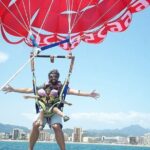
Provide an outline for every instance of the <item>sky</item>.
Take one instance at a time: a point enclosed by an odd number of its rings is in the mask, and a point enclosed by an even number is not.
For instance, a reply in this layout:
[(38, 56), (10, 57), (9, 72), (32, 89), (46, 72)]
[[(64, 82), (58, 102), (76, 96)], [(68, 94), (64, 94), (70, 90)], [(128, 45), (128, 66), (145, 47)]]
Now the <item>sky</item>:
[[(65, 106), (64, 110), (65, 114), (69, 115), (71, 119), (67, 122), (64, 123), (64, 128), (82, 127), (84, 129), (112, 129), (121, 128), (132, 125), (137, 124), (145, 128), (150, 128), (150, 111), (149, 107), (150, 79), (150, 37), (149, 39), (150, 31), (150, 7), (133, 15), (132, 21), (129, 27), (126, 31), (119, 33), (109, 33), (104, 41), (100, 44), (88, 44), (83, 42), (74, 50), (72, 52), (75, 57), (75, 62), (73, 72), (70, 81), (70, 88), (90, 92), (95, 89), (102, 96), (97, 100), (87, 97), (71, 96), (67, 96), (66, 100), (72, 103), (72, 106)], [(22, 96), (26, 94), (12, 93), (5, 94), (2, 90), (0, 93), (0, 123), (24, 126), (30, 128), (32, 127), (33, 118), (35, 117), (35, 113), (34, 100), (25, 100)], [(0, 71), (1, 69), (0, 78), (0, 85), (2, 86), (29, 58), (30, 53), (32, 49), (25, 44), (11, 45), (5, 42), (0, 35)], [(56, 68), (61, 72), (60, 80), (64, 82), (69, 66), (69, 60), (55, 60), (54, 64), (50, 63), (49, 59), (36, 59), (36, 70), (37, 86), (48, 80), (47, 79), (47, 74), (52, 68)], [(14, 80), (10, 82), (10, 85), (17, 88), (28, 87), (32, 87), (32, 75), (29, 63)], [(62, 55), (67, 55), (67, 52), (58, 47), (56, 47), (41, 54)]]

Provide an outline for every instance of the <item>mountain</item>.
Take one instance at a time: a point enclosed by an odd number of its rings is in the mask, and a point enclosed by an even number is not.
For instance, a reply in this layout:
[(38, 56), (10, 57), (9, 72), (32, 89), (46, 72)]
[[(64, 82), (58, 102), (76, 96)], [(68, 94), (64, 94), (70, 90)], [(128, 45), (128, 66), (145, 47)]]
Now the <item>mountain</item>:
[(16, 128), (22, 129), (24, 132), (29, 132), (29, 129), (25, 127), (15, 125), (5, 124), (0, 123), (0, 132), (11, 133), (12, 133), (13, 129)]
[(138, 125), (133, 125), (120, 129), (116, 129), (112, 130), (108, 129), (109, 130), (105, 129), (107, 130), (88, 130), (84, 132), (84, 135), (93, 136), (142, 136), (146, 133), (150, 132), (150, 129), (146, 129)]
[(131, 136), (140, 136), (145, 134), (146, 133), (150, 132), (150, 129), (146, 129), (138, 125), (131, 125), (131, 126), (124, 128), (120, 131), (123, 133)]
[(120, 132), (120, 130), (116, 129), (114, 130), (106, 129), (104, 130), (88, 130), (84, 131), (84, 136), (96, 137), (103, 136), (110, 136), (108, 137), (115, 136), (123, 136), (124, 137), (128, 135), (125, 134)]
[[(110, 130), (112, 129), (98, 130), (84, 130), (83, 135), (84, 133), (84, 136), (98, 137), (101, 136), (125, 136), (123, 137), (130, 136), (142, 136), (146, 133), (150, 132), (150, 129), (146, 129), (138, 125), (133, 125), (120, 129), (116, 129)], [(25, 132), (29, 132), (29, 129), (25, 127), (15, 125), (5, 124), (0, 123), (0, 132), (10, 133), (12, 132), (14, 128), (18, 128), (23, 130)], [(63, 129), (63, 132), (69, 134), (67, 135), (71, 136), (73, 132), (73, 129), (66, 128), (68, 129)], [(54, 133), (53, 130), (46, 129), (46, 131), (52, 133), (52, 134)]]

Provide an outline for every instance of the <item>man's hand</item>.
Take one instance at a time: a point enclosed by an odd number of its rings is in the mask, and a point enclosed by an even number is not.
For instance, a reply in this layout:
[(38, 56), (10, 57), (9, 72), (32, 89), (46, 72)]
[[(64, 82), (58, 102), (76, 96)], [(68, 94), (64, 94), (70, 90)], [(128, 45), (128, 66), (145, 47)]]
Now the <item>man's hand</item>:
[(9, 85), (7, 85), (1, 90), (5, 92), (5, 94), (9, 93), (10, 92), (14, 92), (15, 91), (13, 87)]
[(93, 99), (98, 99), (100, 96), (100, 94), (95, 92), (95, 90), (94, 90), (90, 93), (90, 97), (95, 98)]

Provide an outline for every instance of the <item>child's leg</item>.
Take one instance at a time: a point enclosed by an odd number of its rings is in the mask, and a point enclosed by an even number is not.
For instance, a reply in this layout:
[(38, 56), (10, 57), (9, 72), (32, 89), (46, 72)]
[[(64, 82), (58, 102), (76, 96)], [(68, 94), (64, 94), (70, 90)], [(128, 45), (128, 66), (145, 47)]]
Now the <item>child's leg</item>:
[(53, 108), (53, 113), (55, 113), (61, 116), (62, 117), (64, 117), (64, 113), (56, 107)]
[(70, 118), (68, 116), (64, 115), (64, 113), (56, 107), (53, 108), (53, 113), (55, 113), (61, 116), (62, 118), (63, 116), (64, 122), (65, 122), (69, 120)]

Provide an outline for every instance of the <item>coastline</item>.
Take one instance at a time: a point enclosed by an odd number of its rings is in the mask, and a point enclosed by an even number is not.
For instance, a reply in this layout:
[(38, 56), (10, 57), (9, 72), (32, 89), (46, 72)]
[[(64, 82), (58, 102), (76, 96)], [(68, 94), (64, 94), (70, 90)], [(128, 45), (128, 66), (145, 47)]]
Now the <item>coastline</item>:
[[(131, 147), (149, 147), (150, 149), (150, 145), (138, 145), (124, 144), (109, 143), (92, 143), (78, 142), (68, 142), (68, 141), (64, 143), (69, 144), (78, 144), (93, 145), (100, 145), (115, 146), (123, 146), (126, 147), (124, 146)], [(14, 140), (6, 139), (8, 140), (2, 139), (0, 139), (0, 142), (15, 142), (13, 143), (17, 142), (21, 142), (28, 143), (28, 140)], [(37, 143), (47, 143), (52, 144), (50, 143), (54, 143), (58, 144), (54, 141), (37, 141)]]

